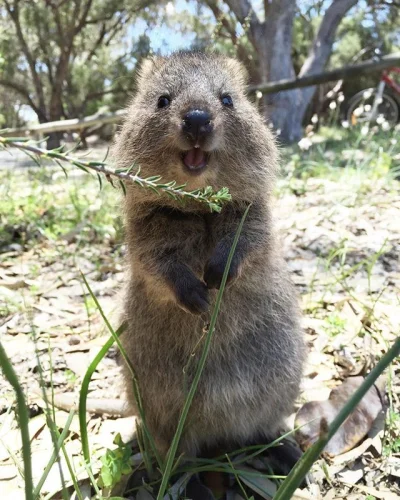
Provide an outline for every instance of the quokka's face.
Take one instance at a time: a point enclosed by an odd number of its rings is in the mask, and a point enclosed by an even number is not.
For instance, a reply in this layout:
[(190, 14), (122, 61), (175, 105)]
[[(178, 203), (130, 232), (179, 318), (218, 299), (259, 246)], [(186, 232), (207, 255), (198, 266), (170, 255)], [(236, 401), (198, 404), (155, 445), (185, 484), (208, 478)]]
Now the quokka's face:
[(229, 155), (231, 149), (237, 148), (237, 134), (243, 135), (246, 131), (246, 110), (249, 104), (245, 92), (245, 75), (242, 66), (235, 60), (224, 57), (190, 54), (175, 54), (168, 58), (154, 58), (145, 61), (141, 68), (136, 96), (131, 106), (130, 131), (125, 136), (126, 141), (134, 141), (133, 151), (137, 153), (136, 159), (139, 165), (150, 166), (157, 166), (158, 170), (152, 168), (153, 172), (179, 180), (192, 180), (197, 179), (196, 184), (215, 179), (219, 168), (221, 155)]

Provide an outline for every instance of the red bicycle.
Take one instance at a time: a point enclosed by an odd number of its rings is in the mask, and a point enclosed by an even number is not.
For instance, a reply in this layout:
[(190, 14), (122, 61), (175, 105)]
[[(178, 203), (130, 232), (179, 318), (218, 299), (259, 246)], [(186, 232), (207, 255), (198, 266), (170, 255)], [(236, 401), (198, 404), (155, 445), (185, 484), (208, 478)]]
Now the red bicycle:
[[(346, 119), (350, 125), (362, 124), (368, 122), (385, 121), (392, 125), (396, 124), (399, 120), (400, 114), (400, 85), (389, 75), (394, 74), (400, 75), (400, 67), (394, 67), (383, 72), (379, 83), (377, 87), (364, 90), (359, 92), (350, 99), (347, 110)], [(386, 86), (390, 87), (391, 91), (387, 91)]]

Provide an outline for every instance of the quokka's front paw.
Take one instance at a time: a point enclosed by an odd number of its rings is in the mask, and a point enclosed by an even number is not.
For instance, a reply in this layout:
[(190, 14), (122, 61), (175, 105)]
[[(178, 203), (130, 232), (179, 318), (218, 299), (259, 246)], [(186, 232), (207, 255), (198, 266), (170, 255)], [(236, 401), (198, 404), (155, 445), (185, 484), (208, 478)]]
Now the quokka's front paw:
[(193, 276), (192, 278), (182, 278), (179, 282), (175, 284), (175, 289), (178, 305), (187, 312), (198, 315), (207, 311), (209, 307), (209, 292), (207, 287), (204, 283)]
[[(206, 265), (204, 275), (204, 280), (210, 290), (214, 288), (218, 289), (220, 288), (224, 272), (227, 262), (227, 256), (220, 254), (214, 254), (211, 258)], [(240, 268), (237, 261), (234, 256), (228, 274), (227, 281), (227, 285), (233, 283), (240, 274)]]

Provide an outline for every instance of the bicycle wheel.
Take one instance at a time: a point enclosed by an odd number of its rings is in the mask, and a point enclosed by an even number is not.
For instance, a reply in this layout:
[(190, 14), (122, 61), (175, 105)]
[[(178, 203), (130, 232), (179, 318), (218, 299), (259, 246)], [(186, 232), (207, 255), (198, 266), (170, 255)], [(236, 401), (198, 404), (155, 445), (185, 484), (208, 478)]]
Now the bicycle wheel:
[[(352, 125), (362, 124), (370, 121), (370, 114), (376, 94), (376, 89), (368, 89), (358, 93), (350, 99), (346, 114), (346, 118), (349, 124)], [(396, 101), (392, 96), (385, 92), (382, 94), (382, 100), (378, 105), (375, 121), (381, 116), (386, 121), (393, 125), (397, 123), (399, 118), (399, 107)]]

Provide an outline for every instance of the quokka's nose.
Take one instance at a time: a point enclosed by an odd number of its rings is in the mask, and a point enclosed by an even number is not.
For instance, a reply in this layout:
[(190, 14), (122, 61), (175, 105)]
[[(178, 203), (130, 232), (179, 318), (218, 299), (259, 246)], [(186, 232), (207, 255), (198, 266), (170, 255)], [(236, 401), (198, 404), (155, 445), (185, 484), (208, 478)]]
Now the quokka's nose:
[(192, 139), (196, 141), (210, 134), (213, 128), (213, 126), (210, 113), (206, 111), (198, 109), (194, 109), (185, 114), (183, 118), (182, 125), (182, 129), (184, 133)]

